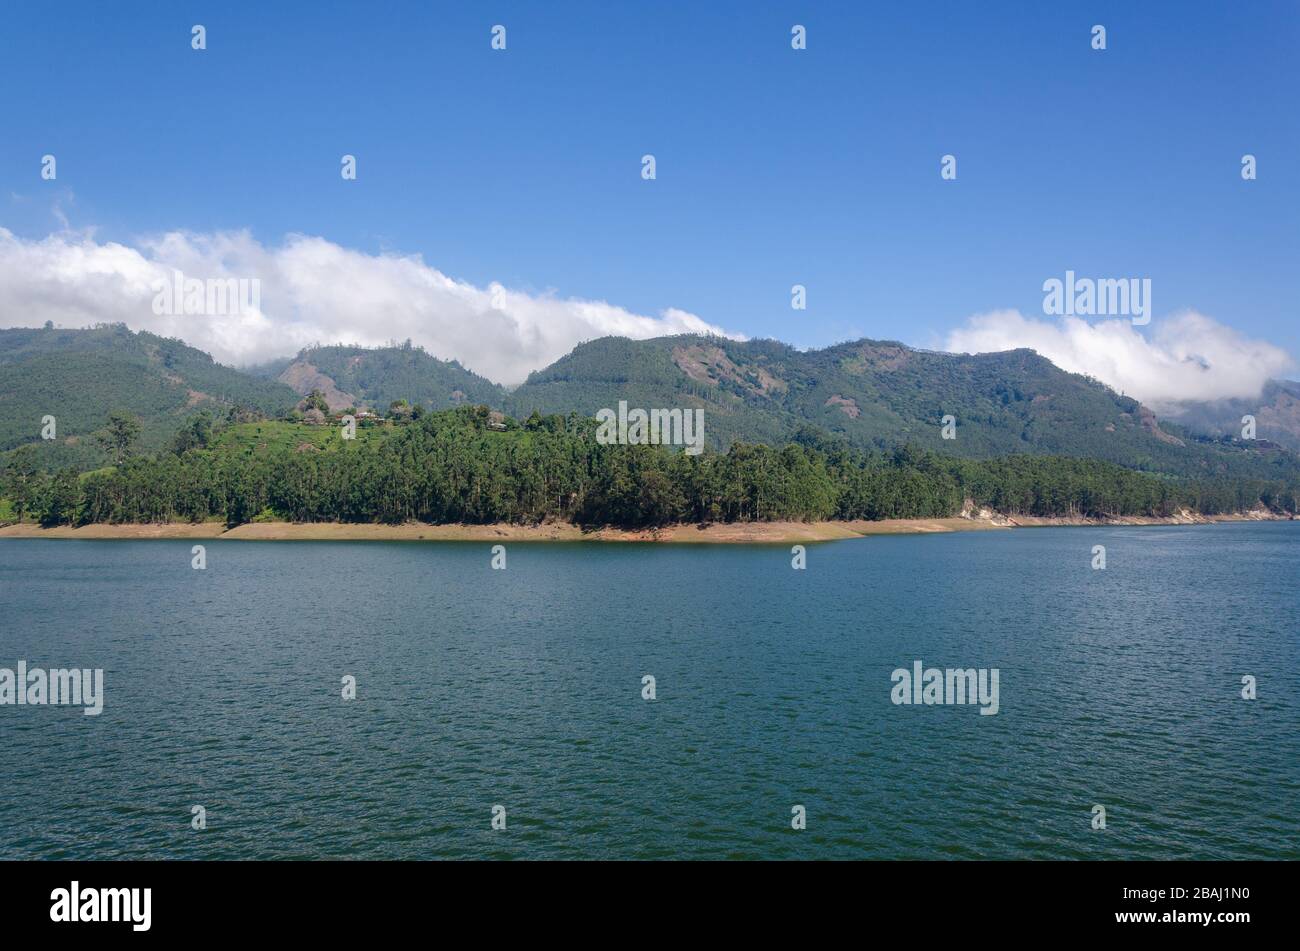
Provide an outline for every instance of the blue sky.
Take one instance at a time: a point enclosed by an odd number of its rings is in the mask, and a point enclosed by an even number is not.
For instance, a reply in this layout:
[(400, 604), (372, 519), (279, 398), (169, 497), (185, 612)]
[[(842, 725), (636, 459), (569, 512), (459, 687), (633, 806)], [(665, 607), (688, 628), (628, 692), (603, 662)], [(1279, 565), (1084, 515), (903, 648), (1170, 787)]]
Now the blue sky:
[[(1151, 278), (1156, 320), (1185, 307), (1298, 355), (1296, 274), (1300, 274), (1300, 3), (1272, 3), (432, 3), (223, 3), (63, 3), (7, 5), (0, 40), (0, 226), (33, 241), (61, 228), (94, 228), (96, 240), (134, 243), (144, 234), (246, 230), (269, 246), (296, 232), (369, 253), (417, 254), (444, 274), (472, 283), (606, 301), (645, 315), (676, 307), (733, 331), (813, 346), (864, 335), (936, 347), (972, 314), (1010, 308), (1041, 317), (1042, 281), (1070, 269), (1086, 275)], [(357, 155), (358, 180), (344, 183), (338, 168), (341, 154)], [(40, 156), (57, 155), (58, 181), (40, 181)], [(1258, 156), (1258, 181), (1240, 179), (1242, 153)], [(791, 24), (807, 26), (808, 50), (790, 50)], [(207, 51), (190, 50), (191, 24), (207, 26)], [(808, 310), (790, 309), (791, 284), (808, 287)], [(958, 157), (957, 181), (939, 178), (942, 154)], [(640, 179), (641, 154), (656, 155), (657, 180)], [(491, 50), (489, 29), (507, 26), (508, 50)], [(1107, 26), (1107, 50), (1090, 49), (1092, 24)]]

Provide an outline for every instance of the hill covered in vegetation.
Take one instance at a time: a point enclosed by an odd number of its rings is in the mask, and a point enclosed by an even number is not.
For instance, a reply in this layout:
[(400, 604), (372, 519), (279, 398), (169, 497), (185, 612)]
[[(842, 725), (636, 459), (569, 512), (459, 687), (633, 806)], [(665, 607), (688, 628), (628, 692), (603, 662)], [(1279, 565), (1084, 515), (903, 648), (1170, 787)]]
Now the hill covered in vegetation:
[[(46, 328), (0, 330), (0, 454), (26, 443), (36, 443), (44, 467), (100, 465), (107, 457), (95, 436), (105, 428), (110, 412), (123, 411), (138, 419), (141, 449), (161, 449), (186, 419), (203, 411), (215, 416), (242, 410), (261, 415), (278, 415), (291, 409), (299, 398), (290, 388), (216, 363), (210, 355), (174, 339), (130, 331), (120, 324), (77, 330)], [(55, 417), (55, 440), (41, 440), (42, 418)]]
[[(175, 518), (388, 520), (395, 517), (520, 521), (559, 519), (627, 525), (660, 524), (667, 518), (711, 519), (938, 516), (971, 500), (1011, 514), (1161, 514), (1178, 506), (1209, 513), (1264, 507), (1290, 512), (1300, 459), (1270, 442), (1199, 436), (1158, 420), (1139, 403), (1024, 350), (975, 356), (934, 353), (867, 339), (809, 352), (774, 342), (683, 336), (640, 341), (609, 337), (582, 345), (512, 392), (409, 344), (387, 348), (315, 347), (252, 374), (224, 367), (182, 342), (108, 326), (80, 331), (42, 329), (0, 332), (0, 464), (7, 498), (22, 512), (57, 521)], [(667, 448), (598, 445), (591, 416), (624, 402), (635, 408), (703, 408), (705, 437), (714, 450), (698, 457)], [(338, 414), (350, 408), (363, 418), (355, 440), (340, 440)], [(39, 439), (41, 416), (58, 418), (58, 439)], [(955, 439), (942, 438), (945, 416)]]
[(1176, 407), (1168, 417), (1191, 432), (1230, 442), (1239, 438), (1245, 417), (1253, 417), (1256, 425), (1256, 438), (1295, 452), (1300, 452), (1300, 381), (1269, 380), (1258, 399), (1235, 399), (1212, 402), (1187, 402)]
[[(942, 453), (975, 459), (1022, 453), (1086, 457), (1144, 471), (1202, 478), (1230, 474), (1270, 478), (1279, 465), (1269, 447), (1244, 442), (1207, 444), (1196, 440), (1183, 428), (1161, 423), (1143, 405), (1089, 378), (1065, 372), (1031, 350), (964, 355), (915, 350), (898, 343), (863, 340), (805, 352), (775, 341), (735, 341), (710, 337), (682, 336), (639, 341), (608, 337), (582, 345), (550, 367), (535, 373), (507, 399), (507, 409), (520, 418), (532, 411), (593, 413), (626, 399), (631, 407), (704, 407), (708, 443), (722, 449), (737, 441), (782, 444), (809, 424), (861, 448), (887, 449), (908, 442)], [(953, 439), (944, 439), (941, 422), (946, 415), (954, 419)]]
[(286, 365), (270, 365), (265, 372), (274, 372), (277, 380), (291, 387), (303, 397), (318, 389), (325, 397), (331, 410), (339, 411), (349, 407), (382, 410), (398, 399), (431, 410), (482, 404), (501, 407), (506, 393), (500, 386), (464, 368), (456, 360), (446, 361), (432, 356), (420, 347), (413, 347), (408, 339), (403, 345), (381, 348), (370, 348), (338, 345), (307, 348)]

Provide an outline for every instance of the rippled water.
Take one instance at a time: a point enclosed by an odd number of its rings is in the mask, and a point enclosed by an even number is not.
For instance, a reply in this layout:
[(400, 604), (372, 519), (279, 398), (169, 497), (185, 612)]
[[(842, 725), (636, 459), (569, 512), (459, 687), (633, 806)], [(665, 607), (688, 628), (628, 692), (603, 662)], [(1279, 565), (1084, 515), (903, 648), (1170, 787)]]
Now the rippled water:
[[(56, 707), (0, 706), (0, 857), (363, 858), (401, 857), (1180, 858), (1300, 858), (1300, 609), (1299, 524), (1238, 524), (1189, 528), (1056, 529), (863, 539), (809, 547), (807, 571), (792, 571), (788, 547), (513, 544), (506, 571), (491, 570), (487, 544), (207, 542), (207, 570), (191, 570), (190, 542), (0, 540), (0, 665), (104, 667), (107, 702), (99, 718)], [(928, 666), (1000, 668), (1000, 713), (981, 717), (976, 706), (894, 706), (890, 672), (920, 659)], [(1258, 700), (1240, 699), (1242, 674), (1258, 677)], [(208, 829), (191, 831), (191, 805), (206, 806)], [(807, 831), (790, 829), (792, 805), (807, 807)], [(1108, 569), (1091, 570), (1092, 545), (1106, 545)], [(357, 677), (358, 699), (340, 698), (343, 675)], [(1107, 807), (1107, 829), (1091, 830), (1093, 804)], [(506, 806), (507, 829), (491, 830), (492, 805)], [(641, 699), (642, 675), (656, 677), (657, 700)]]

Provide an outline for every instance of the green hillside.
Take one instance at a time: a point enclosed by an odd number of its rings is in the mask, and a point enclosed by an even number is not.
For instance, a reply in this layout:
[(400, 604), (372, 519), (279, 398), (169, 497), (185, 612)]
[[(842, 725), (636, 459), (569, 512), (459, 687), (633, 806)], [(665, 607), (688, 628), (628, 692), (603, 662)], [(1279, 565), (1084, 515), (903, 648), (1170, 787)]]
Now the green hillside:
[[(126, 410), (141, 421), (140, 448), (157, 449), (167, 442), (186, 418), (205, 410), (217, 416), (236, 406), (276, 416), (292, 408), (298, 397), (283, 384), (256, 378), (215, 362), (209, 355), (178, 340), (134, 332), (119, 324), (80, 330), (25, 328), (0, 330), (0, 453), (26, 443), (37, 443), (44, 465), (76, 465), (82, 468), (98, 464), (104, 459), (93, 436), (104, 427), (111, 410)], [(53, 443), (40, 440), (42, 417), (55, 416), (57, 438)]]
[[(187, 418), (205, 410), (219, 420), (237, 406), (250, 408), (237, 419), (286, 416), (300, 397), (318, 389), (336, 413), (350, 406), (386, 412), (391, 402), (404, 399), (429, 411), (487, 404), (523, 421), (533, 414), (593, 416), (601, 408), (704, 408), (708, 444), (724, 450), (736, 443), (783, 444), (831, 437), (861, 450), (890, 450), (905, 443), (956, 458), (983, 459), (1025, 454), (1089, 458), (1137, 470), (1191, 478), (1290, 479), (1298, 460), (1272, 442), (1204, 438), (1157, 419), (1141, 405), (1088, 378), (1064, 372), (1029, 349), (971, 356), (915, 350), (897, 343), (863, 340), (806, 352), (773, 340), (739, 341), (689, 335), (638, 341), (609, 337), (583, 344), (512, 391), (410, 344), (375, 349), (347, 346), (314, 347), (249, 374), (225, 367), (186, 344), (112, 325), (88, 330), (0, 330), (0, 454), (35, 441), (39, 468), (94, 468), (106, 460), (95, 437), (113, 410), (125, 410), (142, 421), (137, 451), (149, 452), (165, 446)], [(40, 420), (46, 413), (58, 418), (58, 441), (39, 441)], [(955, 418), (955, 439), (942, 439), (942, 419)], [(1288, 390), (1274, 395), (1280, 412), (1296, 400)], [(1261, 427), (1274, 418), (1261, 409)]]
[[(500, 406), (505, 392), (500, 386), (464, 368), (456, 361), (446, 361), (433, 357), (420, 347), (413, 347), (408, 340), (402, 347), (368, 348), (349, 346), (326, 346), (306, 349), (277, 374), (277, 379), (304, 395), (318, 388), (329, 398), (331, 409), (338, 410), (350, 405), (384, 410), (393, 401), (402, 399), (435, 410), (468, 404)], [(322, 386), (322, 375), (330, 381)]]
[[(534, 373), (506, 399), (506, 409), (520, 419), (535, 409), (543, 413), (576, 411), (587, 416), (626, 399), (630, 407), (703, 407), (708, 443), (722, 449), (736, 441), (780, 444), (809, 424), (859, 446), (885, 448), (908, 442), (947, 454), (975, 458), (1027, 453), (1089, 457), (1136, 469), (1201, 477), (1230, 473), (1270, 479), (1293, 460), (1279, 460), (1276, 453), (1247, 446), (1211, 445), (1191, 439), (1178, 427), (1161, 426), (1145, 408), (1096, 381), (1063, 371), (1029, 349), (981, 355), (961, 355), (915, 350), (898, 343), (863, 340), (806, 352), (769, 339), (743, 342), (701, 336), (680, 336), (641, 341), (607, 337), (581, 345), (550, 367)], [(946, 414), (956, 418), (956, 439), (942, 439), (941, 422)]]

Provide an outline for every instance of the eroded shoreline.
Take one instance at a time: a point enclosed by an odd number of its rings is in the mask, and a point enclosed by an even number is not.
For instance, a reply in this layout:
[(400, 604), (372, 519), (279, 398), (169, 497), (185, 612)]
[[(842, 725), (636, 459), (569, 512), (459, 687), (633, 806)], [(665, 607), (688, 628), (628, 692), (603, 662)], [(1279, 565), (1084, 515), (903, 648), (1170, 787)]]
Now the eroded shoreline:
[(963, 531), (990, 531), (1025, 527), (1203, 525), (1223, 522), (1288, 520), (1284, 516), (1255, 512), (1231, 515), (1207, 516), (1185, 514), (1166, 517), (1130, 517), (1110, 519), (1011, 517), (998, 516), (844, 521), (716, 523), (705, 525), (675, 525), (658, 529), (630, 530), (609, 528), (585, 530), (569, 523), (549, 523), (533, 526), (504, 524), (468, 525), (321, 523), (254, 522), (227, 529), (223, 523), (94, 524), (80, 527), (44, 528), (29, 522), (0, 527), (0, 538), (138, 539), (209, 539), (287, 541), (337, 541), (618, 542), (757, 544), (785, 544), (830, 541), (876, 535), (949, 533)]

